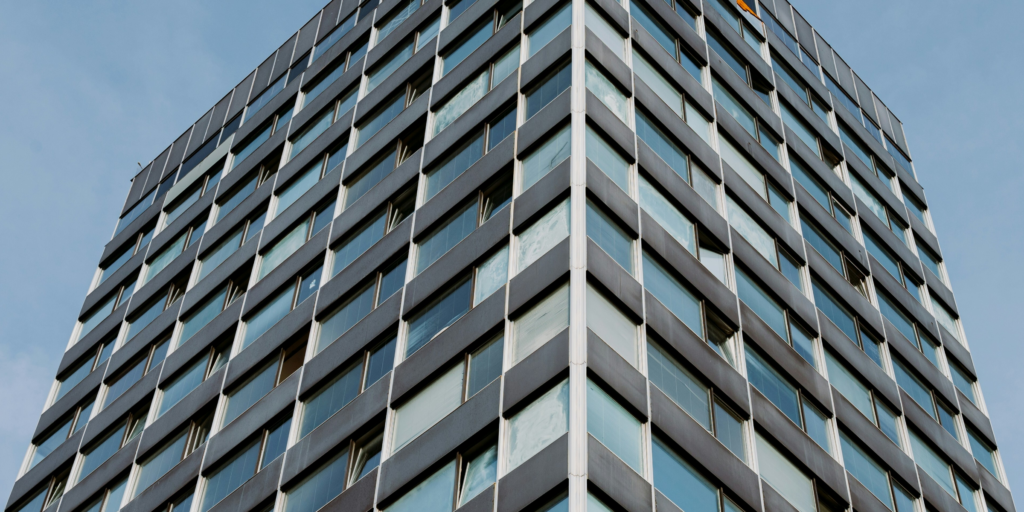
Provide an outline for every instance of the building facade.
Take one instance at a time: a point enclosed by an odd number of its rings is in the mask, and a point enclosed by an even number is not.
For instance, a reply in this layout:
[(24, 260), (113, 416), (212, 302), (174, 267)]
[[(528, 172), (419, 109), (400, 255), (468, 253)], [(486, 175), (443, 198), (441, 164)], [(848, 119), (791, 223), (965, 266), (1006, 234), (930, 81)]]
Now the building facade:
[(750, 2), (757, 15), (728, 0), (367, 0), (333, 0), (136, 176), (113, 235), (106, 245), (6, 509), (11, 512), (229, 512), (614, 510), (670, 512), (1015, 511), (967, 341), (901, 122), (786, 0)]

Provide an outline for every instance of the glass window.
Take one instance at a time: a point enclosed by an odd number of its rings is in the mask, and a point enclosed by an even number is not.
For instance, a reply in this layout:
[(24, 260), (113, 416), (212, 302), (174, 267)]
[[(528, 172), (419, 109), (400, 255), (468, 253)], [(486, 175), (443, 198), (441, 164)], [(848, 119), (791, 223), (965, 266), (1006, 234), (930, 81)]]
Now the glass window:
[(628, 100), (624, 94), (605, 76), (603, 72), (596, 67), (587, 59), (585, 66), (585, 84), (587, 89), (593, 94), (614, 114), (624, 123), (628, 123)]
[(374, 306), (375, 288), (372, 284), (368, 284), (360, 290), (353, 291), (345, 302), (321, 321), (316, 344), (316, 354), (331, 344), (373, 310)]
[(385, 106), (380, 109), (377, 113), (357, 127), (357, 139), (356, 146), (359, 147), (397, 116), (404, 110), (406, 103), (406, 98), (405, 94), (399, 94), (390, 101), (390, 103), (385, 102)]
[(409, 321), (405, 357), (410, 356), (433, 338), (468, 312), (470, 308), (472, 299), (472, 279), (466, 279), (451, 288), (441, 297), (426, 307)]
[(630, 14), (638, 21), (639, 25), (648, 31), (671, 56), (674, 60), (677, 56), (676, 49), (676, 43), (675, 39), (670, 33), (656, 18), (648, 13), (647, 10), (631, 0), (630, 3)]
[(252, 136), (249, 140), (236, 146), (238, 149), (234, 154), (231, 167), (232, 171), (235, 168), (257, 149), (267, 140), (270, 138), (273, 126), (269, 121), (264, 128), (255, 130), (256, 135)]
[(610, 23), (596, 10), (588, 2), (585, 6), (585, 24), (615, 55), (624, 60), (625, 44), (625, 39), (615, 27)]
[(633, 256), (632, 252), (633, 240), (624, 230), (592, 201), (588, 199), (586, 217), (587, 235), (592, 240), (629, 273), (633, 275)]
[(396, 452), (457, 408), (462, 402), (464, 371), (462, 365), (457, 365), (420, 390), (411, 398), (399, 406), (395, 411), (395, 424), (392, 442), (392, 453)]
[(493, 65), (493, 73), (491, 79), (492, 87), (496, 86), (501, 83), (504, 79), (511, 75), (519, 68), (520, 62), (520, 47), (517, 45), (509, 50), (495, 61)]
[(181, 235), (167, 246), (159, 255), (149, 262), (143, 283), (144, 284), (148, 283), (154, 277), (170, 264), (177, 256), (181, 254), (184, 249), (187, 236), (187, 233)]
[(197, 332), (218, 316), (226, 305), (226, 301), (229, 285), (207, 300), (186, 317), (182, 321), (182, 326), (180, 335), (176, 346), (180, 346), (190, 339)]
[(64, 442), (72, 432), (70, 431), (74, 420), (73, 416), (66, 420), (63, 424), (49, 434), (49, 436), (35, 445), (34, 451), (29, 465), (29, 469), (35, 466)]
[(887, 507), (893, 510), (893, 503), (886, 471), (852, 439), (843, 432), (840, 432), (840, 437), (845, 468)]
[(240, 486), (247, 480), (256, 473), (260, 450), (260, 442), (253, 442), (250, 446), (244, 449), (221, 467), (213, 472), (207, 479), (200, 509), (201, 512), (207, 511)]
[(571, 25), (571, 3), (567, 3), (546, 20), (534, 27), (527, 36), (529, 52), (527, 57), (531, 57), (563, 31)]
[(921, 260), (925, 267), (929, 270), (944, 283), (946, 282), (940, 270), (940, 266), (941, 259), (933, 253), (922, 244), (918, 242), (917, 247)]
[(812, 285), (814, 297), (817, 308), (823, 312), (831, 321), (845, 333), (854, 344), (858, 344), (857, 328), (855, 317), (849, 312), (847, 308), (834, 299), (833, 295), (822, 287), (817, 278), (812, 279)]
[(341, 493), (346, 483), (346, 472), (348, 465), (348, 451), (343, 451), (323, 464), (312, 474), (294, 487), (285, 492), (285, 512), (314, 512), (328, 503)]
[[(742, 420), (719, 401), (716, 400), (714, 405), (715, 427), (715, 436), (733, 453), (742, 460), (746, 461), (745, 450), (745, 446)], [(808, 433), (820, 444), (819, 437), (809, 431)], [(819, 434), (827, 435), (823, 428)], [(821, 418), (821, 426), (824, 426), (824, 418)], [(805, 403), (805, 408), (810, 407)]]
[(850, 148), (855, 156), (870, 169), (874, 169), (873, 161), (868, 151), (864, 146), (860, 139), (852, 135), (844, 123), (839, 123), (839, 130), (842, 141), (844, 143)]
[(618, 353), (627, 361), (634, 366), (638, 366), (638, 336), (639, 330), (637, 324), (601, 292), (588, 283), (587, 292), (587, 327)]
[(336, 275), (383, 237), (385, 231), (387, 216), (382, 213), (379, 217), (373, 218), (366, 224), (350, 235), (334, 250), (334, 263), (332, 277)]
[[(477, 453), (465, 458), (465, 468), (458, 506), (464, 505), (496, 482), (497, 476), (497, 444), (491, 444), (484, 449), (480, 449)], [(440, 512), (448, 512), (448, 509), (444, 509)]]
[[(244, 201), (256, 188), (259, 182), (259, 176), (255, 172), (251, 178), (245, 178), (243, 184), (223, 195), (217, 199), (217, 222), (219, 222)], [(227, 199), (221, 200), (223, 196), (227, 196)]]
[(830, 381), (837, 390), (870, 420), (874, 423), (875, 419), (871, 390), (830, 352), (826, 350), (826, 362)]
[[(456, 462), (452, 461), (440, 469), (403, 495), (393, 503), (382, 510), (384, 512), (448, 512), (453, 509), (455, 496), (453, 492), (455, 487), (457, 470)], [(462, 2), (469, 2), (469, 0), (462, 0)]]
[(114, 273), (135, 254), (137, 244), (138, 240), (133, 240), (133, 243), (129, 246), (123, 249), (121, 253), (108, 264), (105, 268), (101, 268), (100, 278), (97, 284), (101, 284)]
[(170, 441), (156, 453), (140, 463), (137, 482), (132, 496), (137, 496), (170, 470), (183, 458), (188, 432), (182, 432), (178, 437)]
[[(403, 64), (413, 55), (413, 44), (410, 40), (410, 42), (399, 48), (383, 63), (378, 66), (367, 74), (367, 83), (364, 95), (368, 94), (379, 85)], [(419, 4), (415, 0), (411, 3)]]
[(162, 389), (162, 395), (156, 417), (159, 418), (204, 381), (208, 364), (208, 357), (203, 357), (191, 365), (191, 366)]
[(200, 261), (200, 270), (198, 280), (202, 280), (221, 264), (239, 248), (242, 242), (243, 229), (239, 228), (228, 236), (211, 251), (206, 254)]
[(488, 92), (490, 81), (490, 71), (486, 69), (471, 81), (461, 90), (439, 108), (435, 113), (433, 135), (435, 136), (451, 124), (460, 116), (468, 110)]
[(296, 136), (291, 139), (292, 146), (289, 158), (289, 160), (293, 158), (315, 140), (333, 124), (335, 112), (332, 104), (332, 107), (327, 109), (320, 113), (316, 119), (312, 121)]
[(245, 331), (241, 349), (248, 347), (251, 343), (261, 336), (280, 320), (286, 316), (291, 310), (294, 296), (294, 289), (290, 288), (286, 288), (260, 308), (249, 319), (245, 320)]
[(491, 150), (513, 133), (516, 129), (517, 117), (517, 109), (514, 105), (513, 107), (501, 114), (494, 120), (491, 121), (488, 131), (488, 151)]
[(513, 366), (521, 361), (569, 326), (569, 287), (567, 283), (555, 291), (513, 320)]
[(461, 212), (454, 213), (445, 223), (438, 227), (417, 244), (417, 257), (416, 274), (420, 273), (445, 254), (449, 250), (470, 235), (477, 228), (478, 212), (478, 203), (474, 202), (464, 206)]
[(353, 451), (356, 455), (352, 470), (349, 476), (349, 485), (353, 484), (379, 466), (380, 461), (383, 437), (383, 428), (381, 427), (375, 431), (364, 436), (361, 440), (356, 443), (355, 450)]
[(473, 303), (474, 307), (502, 287), (508, 280), (508, 264), (509, 254), (507, 245), (493, 254), (476, 268), (476, 283), (474, 287), (474, 296)]
[(802, 428), (800, 398), (798, 390), (784, 377), (759, 355), (747, 348), (746, 353), (748, 376), (751, 384), (763, 394), (796, 424)]
[(957, 492), (954, 486), (949, 464), (933, 450), (929, 444), (921, 439), (915, 431), (911, 430), (909, 432), (914, 459), (918, 466), (934, 480), (955, 499), (957, 498)]
[(697, 254), (696, 233), (695, 225), (681, 212), (653, 185), (642, 175), (639, 180), (640, 206), (646, 212), (662, 227), (686, 249), (692, 254)]
[(93, 446), (83, 451), (83, 456), (78, 475), (78, 481), (80, 482), (88, 475), (117, 452), (121, 448), (127, 424), (122, 422)]
[(648, 341), (648, 371), (651, 381), (669, 397), (707, 430), (712, 431), (709, 392), (709, 388), (705, 385), (679, 363), (669, 352), (658, 345)]
[(750, 214), (733, 199), (731, 195), (727, 195), (727, 209), (730, 224), (763, 256), (775, 267), (779, 268), (779, 261), (774, 239)]
[(801, 140), (820, 158), (821, 153), (816, 136), (810, 127), (783, 102), (779, 102), (783, 121), (797, 136)]
[(248, 105), (243, 122), (247, 121), (268, 104), (284, 89), (284, 76), (272, 84)]
[(278, 193), (277, 197), (276, 216), (278, 216), (310, 189), (318, 182), (321, 177), (321, 171), (322, 161), (317, 159), (303, 171), (300, 176)]
[(114, 237), (119, 234), (129, 225), (151, 206), (156, 195), (154, 190), (136, 204), (123, 216), (119, 219), (115, 229)]
[[(487, 23), (478, 28), (462, 42), (446, 55), (442, 57), (442, 66), (441, 75), (443, 76), (449, 72), (482, 45), (493, 33), (493, 28), (491, 24)], [(462, 0), (468, 2), (471, 0)]]
[(146, 366), (147, 362), (146, 358), (142, 358), (135, 363), (126, 371), (108, 383), (108, 386), (101, 410), (104, 409), (143, 377), (146, 372)]
[(569, 384), (567, 379), (553, 387), (513, 416), (509, 423), (510, 436), (508, 469), (509, 473), (514, 469), (560, 437), (568, 431), (569, 415)]
[(483, 156), (483, 135), (472, 139), (456, 149), (436, 167), (426, 173), (427, 177), (425, 197), (426, 202), (458, 177)]
[(325, 386), (311, 397), (303, 402), (303, 409), (299, 437), (302, 438), (358, 396), (363, 372), (361, 361), (329, 381)]
[(517, 236), (517, 257), (518, 263), (517, 267), (520, 272), (537, 260), (569, 235), (570, 229), (570, 201), (566, 200), (547, 212), (544, 216)]
[(501, 375), (503, 363), (504, 337), (499, 335), (496, 339), (490, 341), (470, 354), (466, 391), (467, 400), (481, 390)]
[(758, 433), (756, 444), (761, 478), (773, 488), (800, 512), (815, 512), (816, 510), (813, 480), (804, 474), (801, 470)]
[(952, 379), (957, 389), (961, 391), (971, 402), (976, 402), (973, 386), (974, 379), (969, 376), (966, 371), (961, 368), (957, 363), (950, 362), (949, 366), (951, 371)]
[(258, 371), (245, 382), (228, 394), (222, 425), (227, 425), (274, 388), (277, 382), (278, 362), (275, 360)]
[(600, 169), (617, 185), (629, 195), (629, 169), (630, 165), (613, 146), (587, 124), (586, 131), (586, 155), (589, 160)]
[(688, 183), (691, 183), (689, 169), (688, 155), (674, 143), (641, 112), (637, 109), (635, 117), (637, 137), (645, 143), (671, 168)]
[(700, 337), (704, 339), (704, 333), (702, 320), (701, 303), (699, 299), (645, 251), (643, 255), (643, 265), (644, 287), (659, 301)]
[[(58, 380), (56, 395), (52, 403), (55, 403), (66, 394), (91, 373), (94, 367), (94, 361), (95, 357), (90, 357), (82, 362), (62, 379)], [(108, 344), (111, 348), (114, 344)]]
[(904, 389), (910, 396), (917, 403), (930, 415), (935, 416), (935, 407), (930, 389), (923, 384), (919, 378), (910, 370), (906, 366), (900, 359), (893, 357), (893, 364), (896, 380), (900, 387)]
[(789, 341), (787, 322), (784, 308), (758, 283), (754, 280), (741, 268), (736, 268), (736, 275), (738, 295), (742, 301), (784, 340)]
[(683, 510), (695, 512), (718, 511), (719, 500), (717, 488), (684, 458), (677, 453), (675, 449), (666, 442), (658, 437), (654, 437), (652, 445), (652, 451), (654, 482), (654, 487)]
[(954, 415), (956, 414), (948, 408), (940, 400), (937, 408), (938, 414), (938, 418), (941, 425), (953, 438), (959, 440), (960, 438), (955, 422)]
[(420, 0), (408, 0), (401, 9), (396, 9), (378, 28), (376, 36), (376, 44), (379, 44), (415, 12), (417, 11), (420, 4)]
[(643, 475), (642, 460), (642, 424), (615, 399), (593, 381), (588, 379), (587, 384), (587, 431), (636, 471)]
[(879, 307), (883, 316), (891, 322), (910, 342), (916, 346), (918, 345), (917, 337), (914, 322), (907, 317), (893, 302), (887, 295), (879, 290), (878, 297)]
[(973, 429), (968, 426), (967, 432), (974, 458), (980, 463), (993, 475), (999, 478), (999, 473), (996, 468), (996, 459), (995, 450), (987, 441), (983, 440), (979, 434)]
[(570, 127), (566, 126), (548, 138), (545, 142), (523, 159), (522, 164), (522, 190), (526, 190), (546, 175), (562, 162), (570, 157), (571, 151), (571, 136)]
[(684, 117), (684, 112), (682, 106), (684, 102), (682, 93), (653, 65), (639, 53), (634, 48), (633, 55), (634, 73), (647, 85), (680, 117)]
[(932, 310), (937, 321), (944, 329), (949, 334), (958, 342), (963, 344), (963, 340), (961, 339), (954, 315), (946, 306), (939, 302), (932, 295), (931, 300)]
[(558, 70), (553, 73), (542, 83), (526, 93), (526, 119), (529, 119), (571, 86), (571, 65), (565, 64)]

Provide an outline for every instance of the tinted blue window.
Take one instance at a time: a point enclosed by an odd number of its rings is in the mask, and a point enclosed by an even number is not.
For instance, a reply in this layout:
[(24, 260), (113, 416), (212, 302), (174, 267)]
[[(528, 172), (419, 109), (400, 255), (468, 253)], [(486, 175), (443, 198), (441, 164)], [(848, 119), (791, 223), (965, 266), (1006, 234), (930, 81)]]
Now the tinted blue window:
[(406, 357), (410, 356), (434, 337), (439, 332), (449, 326), (469, 311), (472, 297), (472, 280), (466, 280), (450, 291), (409, 322), (409, 331), (407, 339)]

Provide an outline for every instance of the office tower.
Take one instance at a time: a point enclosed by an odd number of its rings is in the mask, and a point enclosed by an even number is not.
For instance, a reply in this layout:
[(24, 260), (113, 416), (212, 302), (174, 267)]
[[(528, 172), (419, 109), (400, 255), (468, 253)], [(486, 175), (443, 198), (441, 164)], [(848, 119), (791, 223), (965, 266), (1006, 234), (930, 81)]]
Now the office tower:
[(560, 0), (506, 1), (333, 0), (135, 176), (119, 221), (103, 253), (6, 510), (13, 512), (191, 512), (548, 511), (1014, 511), (1014, 507), (928, 209), (899, 119), (786, 0), (750, 2), (758, 17), (729, 0)]

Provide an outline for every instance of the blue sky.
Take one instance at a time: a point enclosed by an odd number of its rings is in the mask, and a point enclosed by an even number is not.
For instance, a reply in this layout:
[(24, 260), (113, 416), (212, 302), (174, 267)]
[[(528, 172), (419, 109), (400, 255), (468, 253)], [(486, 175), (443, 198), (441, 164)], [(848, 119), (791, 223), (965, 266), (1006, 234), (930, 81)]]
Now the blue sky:
[[(0, 499), (6, 500), (104, 244), (111, 233), (138, 162), (144, 166), (320, 8), (327, 0), (249, 0), (134, 2), (37, 0), (0, 3), (1, 97), (15, 99), (4, 103), (4, 122), (0, 124), (0, 241), (0, 364), (0, 418)], [(1024, 379), (1018, 368), (1024, 349), (1011, 321), (1024, 307), (1022, 295), (1024, 272), (1016, 260), (1024, 251), (1020, 223), (1024, 215), (1018, 196), (1024, 191), (1020, 137), (1024, 115), (1022, 52), (1019, 24), (1024, 4), (1005, 0), (967, 4), (945, 0), (924, 4), (902, 0), (860, 0), (856, 2), (796, 0), (796, 6), (905, 124), (919, 178), (926, 191), (1011, 484), (1024, 477), (1024, 436), (1019, 395)]]

